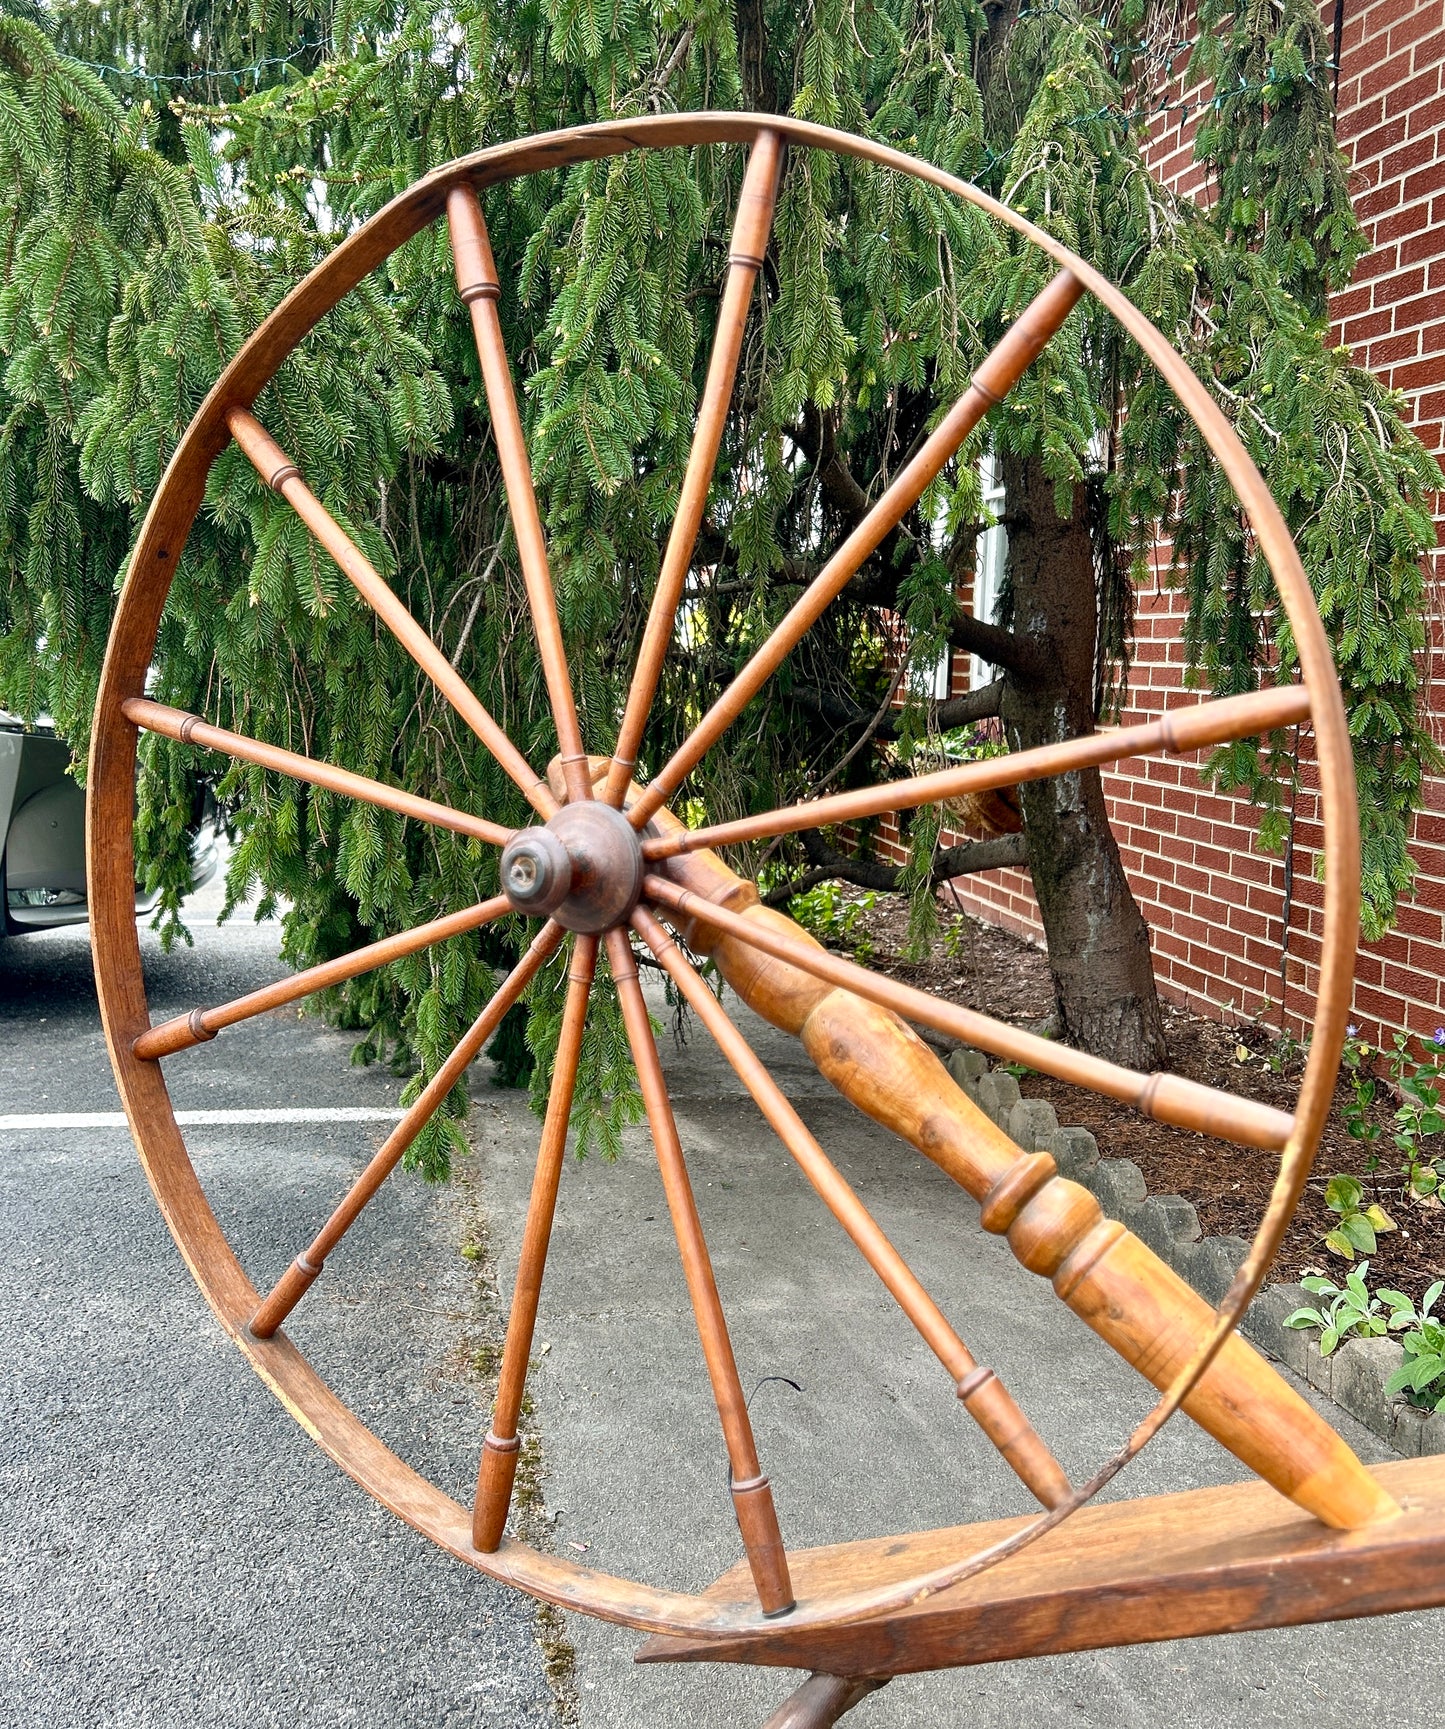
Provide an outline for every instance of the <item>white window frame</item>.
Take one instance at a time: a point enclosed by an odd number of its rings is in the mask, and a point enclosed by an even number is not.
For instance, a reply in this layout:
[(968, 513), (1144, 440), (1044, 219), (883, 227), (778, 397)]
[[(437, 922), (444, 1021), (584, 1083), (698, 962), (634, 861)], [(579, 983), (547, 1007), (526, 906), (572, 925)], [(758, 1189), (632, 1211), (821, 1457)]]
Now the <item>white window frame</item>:
[[(1007, 550), (1007, 531), (1001, 522), (996, 520), (977, 536), (973, 588), (973, 614), (981, 623), (996, 624), (1003, 584)], [(1003, 515), (1005, 498), (1002, 466), (991, 452), (980, 458), (979, 473), (982, 503), (985, 515), (997, 518)], [(970, 688), (976, 690), (994, 681), (999, 670), (976, 654), (970, 656)]]

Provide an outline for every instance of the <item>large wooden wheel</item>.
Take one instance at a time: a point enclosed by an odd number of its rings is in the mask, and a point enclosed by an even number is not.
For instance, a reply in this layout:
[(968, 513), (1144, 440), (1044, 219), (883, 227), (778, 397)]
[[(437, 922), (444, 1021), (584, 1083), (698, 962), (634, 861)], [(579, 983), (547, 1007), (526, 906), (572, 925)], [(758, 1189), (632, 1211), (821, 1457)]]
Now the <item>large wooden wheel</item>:
[[(852, 1675), (1437, 1601), (1401, 1554), (1439, 1536), (1438, 1511), (1414, 1480), (1411, 1512), (1234, 1333), (1298, 1199), (1330, 1101), (1351, 986), (1360, 874), (1352, 756), (1329, 649), (1294, 547), (1261, 478), (1207, 393), (1148, 320), (1082, 260), (975, 188), (917, 160), (858, 138), (779, 117), (703, 113), (588, 126), (492, 148), (428, 175), (357, 231), (283, 301), (230, 364), (182, 440), (145, 522), (114, 623), (96, 716), (89, 799), (92, 925), (100, 996), (115, 1071), (142, 1159), (173, 1234), (220, 1321), (301, 1424), (368, 1491), (463, 1561), (552, 1602), (665, 1635), (653, 1653), (818, 1663)], [(1087, 291), (1116, 317), (1174, 387), (1227, 473), (1274, 574), (1297, 644), (1302, 683), (1173, 710), (1160, 721), (688, 831), (665, 804), (987, 413), (1010, 389)], [(874, 815), (1158, 750), (1184, 752), (1305, 722), (1316, 737), (1326, 838), (1325, 935), (1314, 1041), (1293, 1115), (1166, 1075), (1137, 1074), (948, 1004), (827, 953), (729, 871), (714, 847)], [(980, 367), (970, 386), (651, 783), (637, 788), (632, 775), (702, 517), (786, 144), (835, 151), (923, 180), (994, 215), (1048, 254), (1059, 271)], [(716, 337), (690, 460), (613, 756), (589, 757), (582, 739), (498, 312), (498, 285), (480, 202), (487, 188), (522, 175), (635, 149), (735, 143), (749, 152)], [(790, 1153), (941, 1363), (960, 1399), (1044, 1509), (1028, 1521), (789, 1555), (756, 1448), (633, 957), (631, 935), (651, 950), (718, 1043)], [(745, 1567), (703, 1595), (684, 1594), (606, 1576), (505, 1537), (522, 1392), (598, 950), (619, 994), (725, 1441)], [(251, 410), (266, 383), (321, 316), (401, 244), (436, 219), (448, 221), (459, 290), (470, 311), (561, 755), (545, 777), (529, 764), (321, 504)], [(280, 1329), (360, 1212), (540, 967), (570, 939), (569, 986), (491, 1427), (481, 1446), (476, 1505), (466, 1510), (408, 1469), (337, 1399)], [(151, 1027), (133, 913), (132, 820), (137, 729), (153, 730), (497, 845), (503, 894), (242, 997)], [(144, 697), (158, 621), (213, 460), (234, 439), (524, 793), (538, 821), (521, 831), (215, 727)], [(513, 910), (540, 920), (530, 948), (317, 1235), (268, 1293), (254, 1288), (219, 1229), (189, 1161), (161, 1068), (227, 1026)], [(992, 1370), (981, 1367), (796, 1114), (666, 928), (711, 955), (743, 1000), (801, 1040), (839, 1090), (942, 1166), (982, 1205), (984, 1224), (1161, 1390), (1152, 1413), (1088, 1482), (1073, 1486)], [(967, 1100), (901, 1016), (1134, 1105), (1153, 1117), (1280, 1153), (1280, 1176), (1252, 1251), (1216, 1313), (1039, 1153), (1022, 1153)], [(1087, 1509), (1070, 1534), (1058, 1531), (1181, 1405), (1298, 1510), (1262, 1487)], [(1160, 1578), (1197, 1578), (1204, 1570), (1253, 1596), (1169, 1596)], [(1342, 1544), (1353, 1583), (1339, 1584)]]

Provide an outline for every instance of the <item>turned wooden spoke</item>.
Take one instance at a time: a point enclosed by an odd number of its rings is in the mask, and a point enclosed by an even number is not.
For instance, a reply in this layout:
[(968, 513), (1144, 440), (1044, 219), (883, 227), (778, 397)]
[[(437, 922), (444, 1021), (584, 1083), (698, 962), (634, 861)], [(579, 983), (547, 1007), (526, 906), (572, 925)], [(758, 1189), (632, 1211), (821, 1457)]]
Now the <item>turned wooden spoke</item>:
[(626, 931), (616, 927), (607, 934), (607, 952), (644, 1101), (685, 1276), (728, 1453), (733, 1504), (760, 1603), (766, 1615), (782, 1615), (794, 1606), (787, 1561), (768, 1480), (761, 1471), (747, 1408), (650, 1021)]
[(480, 1552), (491, 1553), (500, 1545), (510, 1505), (519, 1451), (518, 1422), (557, 1197), (598, 947), (596, 935), (581, 935), (576, 938), (546, 1113), (524, 1229), (491, 1425), (483, 1443), (473, 1514), (473, 1544)]
[(289, 503), (316, 539), (425, 675), (469, 726), (544, 819), (557, 808), (552, 794), (432, 639), (308, 487), (295, 464), (247, 408), (231, 408), (225, 420), (233, 438), (266, 483)]
[(1154, 723), (1121, 728), (810, 801), (726, 823), (649, 838), (643, 844), (643, 856), (656, 861), (701, 849), (853, 821), (1158, 752), (1183, 754), (1298, 723), (1309, 718), (1310, 700), (1305, 687), (1292, 685), (1175, 709)]
[(913, 506), (992, 406), (1001, 402), (1062, 324), (1083, 293), (1083, 283), (1066, 268), (1034, 299), (977, 370), (967, 390), (826, 563), (821, 572), (660, 771), (628, 814), (641, 827), (678, 789), (688, 774), (728, 729), (862, 565)]
[(136, 726), (197, 747), (213, 750), (354, 799), (390, 810), (400, 815), (503, 846), (516, 831), (346, 770), (212, 725), (196, 716), (137, 696), (124, 701), (121, 712)]
[(530, 604), (570, 799), (591, 799), (575, 701), (528, 455), (499, 318), (500, 285), (480, 202), (470, 183), (454, 186), (447, 199), (447, 216), (459, 294), (469, 309), (519, 557)]
[(1245, 1145), (1278, 1151), (1288, 1143), (1294, 1120), (1286, 1112), (1167, 1073), (1143, 1074), (1021, 1030), (870, 971), (808, 942), (801, 932), (795, 937), (724, 909), (657, 875), (644, 878), (644, 896), (657, 905), (730, 935), (817, 978), (980, 1049), (1129, 1104), (1151, 1118)]
[(686, 471), (603, 796), (609, 804), (620, 805), (626, 793), (669, 643), (706, 503), (731, 400), (751, 296), (765, 254), (775, 202), (783, 148), (778, 134), (766, 129), (759, 133), (748, 163), (734, 224), (726, 283), (720, 307), (716, 335)]
[(221, 1029), (270, 1011), (394, 961), (420, 949), (479, 928), (513, 912), (509, 900), (501, 894), (477, 905), (398, 933), (217, 1006), (195, 1010), (151, 1028), (134, 1041), (133, 1052), (142, 1059), (159, 1059), (213, 1039)]
[(271, 1338), (322, 1270), (325, 1261), (497, 1029), (501, 1021), (566, 935), (563, 928), (549, 921), (538, 933), (522, 958), (502, 982), (479, 1016), (379, 1149), (315, 1238), (282, 1276), (251, 1319), (248, 1329), (255, 1338)]
[(890, 1240), (828, 1157), (715, 996), (658, 921), (641, 907), (633, 913), (632, 923), (709, 1031), (771, 1126), (807, 1178), (952, 1379), (959, 1399), (1029, 1490), (1046, 1508), (1061, 1505), (1071, 1493), (1066, 1475), (993, 1370), (980, 1366)]

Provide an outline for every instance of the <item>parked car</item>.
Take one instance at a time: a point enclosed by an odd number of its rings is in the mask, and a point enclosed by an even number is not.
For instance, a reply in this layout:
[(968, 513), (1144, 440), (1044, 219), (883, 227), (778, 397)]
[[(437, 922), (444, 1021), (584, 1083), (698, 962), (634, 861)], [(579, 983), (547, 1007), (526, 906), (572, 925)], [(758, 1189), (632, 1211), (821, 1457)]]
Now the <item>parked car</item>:
[[(68, 771), (71, 757), (69, 746), (43, 721), (31, 727), (0, 710), (0, 926), (0, 934), (12, 934), (84, 922), (89, 917), (85, 865), (85, 795)], [(192, 832), (193, 886), (198, 887), (214, 874), (218, 860), (214, 826), (204, 819)], [(137, 913), (151, 911), (157, 896), (137, 891)]]

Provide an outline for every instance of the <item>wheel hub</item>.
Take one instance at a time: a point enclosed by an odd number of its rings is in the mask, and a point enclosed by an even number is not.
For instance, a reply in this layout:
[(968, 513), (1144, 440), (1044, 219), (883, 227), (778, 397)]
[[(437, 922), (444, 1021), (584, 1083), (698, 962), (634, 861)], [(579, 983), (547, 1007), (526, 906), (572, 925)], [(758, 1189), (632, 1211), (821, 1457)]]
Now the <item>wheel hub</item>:
[(509, 841), (500, 858), (501, 887), (516, 911), (532, 916), (551, 916), (569, 930), (588, 933), (603, 932), (624, 920), (639, 898), (643, 871), (640, 836), (619, 810), (593, 801), (564, 806), (543, 826), (528, 828)]

